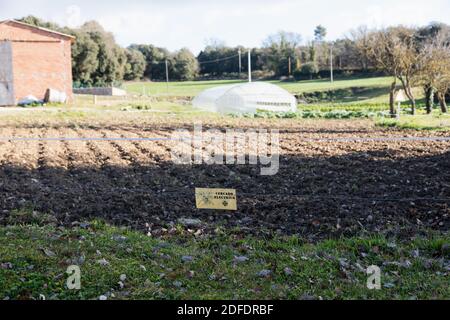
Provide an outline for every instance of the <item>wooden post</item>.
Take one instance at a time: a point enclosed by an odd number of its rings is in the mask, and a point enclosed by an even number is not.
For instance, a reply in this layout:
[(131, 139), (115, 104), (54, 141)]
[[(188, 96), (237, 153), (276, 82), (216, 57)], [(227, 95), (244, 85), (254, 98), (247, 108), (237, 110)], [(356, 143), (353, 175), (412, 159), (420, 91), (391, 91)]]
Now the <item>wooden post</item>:
[(334, 82), (334, 78), (333, 61), (333, 45), (331, 45), (330, 50), (330, 78), (332, 84)]
[(248, 81), (251, 82), (252, 82), (252, 71), (251, 67), (252, 69), (251, 62), (252, 64), (251, 57), (251, 49), (249, 49), (248, 54)]
[(239, 79), (241, 78), (242, 64), (241, 54), (241, 50), (240, 47), (238, 52), (239, 58)]
[(291, 58), (289, 55), (288, 62), (288, 76), (291, 76), (291, 70), (292, 72), (291, 63)]
[(168, 61), (166, 58), (165, 62), (166, 72), (166, 84), (167, 94), (169, 94), (169, 74), (168, 65)]

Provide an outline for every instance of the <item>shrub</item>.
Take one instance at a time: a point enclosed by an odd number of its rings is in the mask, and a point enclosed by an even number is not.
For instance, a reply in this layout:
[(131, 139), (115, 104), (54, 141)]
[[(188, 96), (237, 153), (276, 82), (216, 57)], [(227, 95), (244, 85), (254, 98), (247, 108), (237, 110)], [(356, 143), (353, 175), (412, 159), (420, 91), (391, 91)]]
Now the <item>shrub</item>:
[(306, 78), (311, 79), (316, 75), (318, 74), (319, 70), (318, 65), (314, 62), (310, 62), (303, 64), (300, 69), (293, 73), (296, 80), (301, 80)]

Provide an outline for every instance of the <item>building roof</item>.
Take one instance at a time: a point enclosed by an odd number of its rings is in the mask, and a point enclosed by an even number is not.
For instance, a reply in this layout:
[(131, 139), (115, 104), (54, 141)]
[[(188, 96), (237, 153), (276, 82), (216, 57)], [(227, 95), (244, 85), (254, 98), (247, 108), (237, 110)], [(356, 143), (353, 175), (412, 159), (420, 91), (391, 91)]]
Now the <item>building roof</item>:
[(57, 36), (71, 40), (73, 42), (76, 38), (73, 36), (59, 32), (52, 30), (46, 28), (40, 27), (22, 22), (21, 22), (14, 20), (3, 20), (5, 21), (0, 21), (0, 25), (5, 24), (12, 24), (21, 27), (38, 30), (47, 33), (51, 35)]

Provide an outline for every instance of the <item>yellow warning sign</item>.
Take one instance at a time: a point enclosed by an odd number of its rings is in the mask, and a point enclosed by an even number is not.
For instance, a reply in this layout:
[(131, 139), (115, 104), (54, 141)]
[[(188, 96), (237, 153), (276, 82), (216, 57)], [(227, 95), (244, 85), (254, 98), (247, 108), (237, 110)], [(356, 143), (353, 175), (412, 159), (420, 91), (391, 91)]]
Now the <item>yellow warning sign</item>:
[(237, 210), (237, 206), (236, 189), (221, 189), (199, 188), (195, 188), (196, 198), (196, 205), (198, 209), (207, 209), (230, 210)]

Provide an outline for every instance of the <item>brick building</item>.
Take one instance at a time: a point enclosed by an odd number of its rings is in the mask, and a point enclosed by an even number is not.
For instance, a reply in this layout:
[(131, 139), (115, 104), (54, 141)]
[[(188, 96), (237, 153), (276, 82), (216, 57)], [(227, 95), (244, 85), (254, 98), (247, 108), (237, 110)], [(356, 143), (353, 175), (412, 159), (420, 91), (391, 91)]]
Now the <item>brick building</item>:
[(43, 100), (48, 89), (53, 89), (61, 92), (65, 92), (69, 100), (73, 98), (72, 85), (71, 46), (75, 38), (68, 35), (11, 20), (0, 22), (0, 106), (14, 105), (27, 96), (31, 95)]

